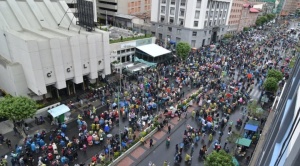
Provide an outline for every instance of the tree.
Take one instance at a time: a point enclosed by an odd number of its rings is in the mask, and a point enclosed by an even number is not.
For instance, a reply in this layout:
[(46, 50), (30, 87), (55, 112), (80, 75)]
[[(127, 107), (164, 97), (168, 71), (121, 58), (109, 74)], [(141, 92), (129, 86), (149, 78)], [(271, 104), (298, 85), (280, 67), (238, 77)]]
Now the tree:
[(265, 89), (266, 90), (272, 92), (276, 92), (278, 88), (278, 82), (276, 78), (272, 77), (268, 77), (265, 81), (263, 85)]
[(227, 153), (223, 150), (218, 151), (220, 152), (214, 151), (207, 156), (204, 162), (204, 165), (207, 166), (234, 166), (233, 160), (231, 155)]
[(1, 99), (0, 100), (0, 117), (4, 117), (10, 119), (8, 120), (13, 120), (18, 121), (23, 120), (28, 118), (32, 118), (35, 114), (37, 110), (37, 103), (33, 100), (29, 98), (25, 97), (15, 97), (7, 96)]
[(179, 42), (176, 47), (176, 51), (177, 55), (178, 56), (184, 60), (188, 57), (188, 55), (191, 50), (191, 48), (189, 44), (185, 42)]
[(267, 78), (268, 78), (272, 77), (276, 79), (277, 81), (278, 82), (282, 80), (283, 79), (283, 75), (282, 72), (279, 71), (274, 69), (270, 69), (269, 71), (268, 69)]
[(254, 100), (252, 101), (247, 104), (248, 114), (253, 117), (256, 117), (257, 118), (261, 116), (263, 112), (263, 109), (258, 105), (258, 101), (256, 100)]
[(234, 36), (231, 34), (225, 34), (223, 38), (226, 39), (232, 38)]

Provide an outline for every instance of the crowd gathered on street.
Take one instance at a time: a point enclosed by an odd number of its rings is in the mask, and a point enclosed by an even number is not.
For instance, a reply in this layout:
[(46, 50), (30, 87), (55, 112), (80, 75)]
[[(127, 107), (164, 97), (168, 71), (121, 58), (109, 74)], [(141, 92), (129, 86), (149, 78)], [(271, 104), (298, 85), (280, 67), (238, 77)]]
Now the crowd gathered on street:
[[(227, 137), (231, 134), (233, 124), (243, 126), (243, 121), (232, 122), (229, 115), (235, 111), (245, 111), (240, 109), (251, 101), (250, 92), (255, 88), (260, 89), (263, 95), (263, 85), (268, 69), (274, 68), (283, 72), (285, 78), (280, 84), (281, 88), (289, 75), (288, 65), (290, 58), (280, 53), (289, 51), (294, 48), (296, 41), (291, 37), (286, 28), (271, 26), (264, 30), (255, 30), (238, 33), (229, 40), (211, 44), (197, 49), (192, 49), (187, 59), (183, 60), (178, 59), (172, 63), (163, 63), (147, 69), (136, 75), (134, 79), (122, 80), (120, 85), (108, 83), (100, 89), (91, 91), (89, 95), (99, 100), (106, 107), (106, 111), (100, 112), (89, 102), (82, 113), (78, 115), (77, 120), (78, 133), (68, 133), (68, 124), (60, 122), (54, 130), (47, 132), (43, 130), (33, 135), (27, 135), (22, 144), (15, 144), (0, 134), (0, 145), (4, 144), (12, 150), (10, 156), (2, 156), (0, 165), (5, 165), (9, 162), (14, 166), (73, 165), (95, 165), (99, 163), (104, 163), (121, 151), (137, 141), (145, 142), (144, 137), (140, 137), (140, 133), (147, 127), (152, 126), (156, 115), (161, 116), (161, 122), (158, 127), (168, 126), (168, 135), (172, 129), (168, 124), (169, 119), (175, 117), (179, 120), (190, 117), (197, 121), (198, 126), (187, 125), (183, 135), (182, 142), (170, 145), (175, 145), (174, 162), (180, 163), (182, 159), (189, 163), (195, 154), (194, 149), (195, 144), (202, 144), (198, 155), (204, 159), (207, 153), (206, 139), (213, 145), (215, 150), (223, 149), (229, 153), (226, 143), (221, 145), (224, 128), (228, 129)], [(90, 148), (99, 148), (99, 153), (94, 155), (90, 163), (77, 162), (78, 155), (86, 153)], [(200, 89), (201, 93), (190, 103), (180, 108), (176, 107), (182, 104), (188, 93), (195, 89)], [(119, 121), (128, 122), (124, 128), (119, 128), (120, 134), (112, 133), (113, 128), (117, 128)], [(187, 108), (193, 104), (197, 103), (195, 109), (188, 115)], [(173, 140), (169, 135), (166, 141), (168, 147)], [(182, 148), (190, 148), (184, 157)], [(79, 98), (76, 102), (83, 105), (83, 99)], [(14, 129), (16, 135), (20, 135), (19, 129)], [(213, 135), (218, 135), (219, 139), (213, 140)], [(68, 103), (70, 108), (74, 107), (74, 103)], [(153, 146), (151, 139), (148, 146)]]

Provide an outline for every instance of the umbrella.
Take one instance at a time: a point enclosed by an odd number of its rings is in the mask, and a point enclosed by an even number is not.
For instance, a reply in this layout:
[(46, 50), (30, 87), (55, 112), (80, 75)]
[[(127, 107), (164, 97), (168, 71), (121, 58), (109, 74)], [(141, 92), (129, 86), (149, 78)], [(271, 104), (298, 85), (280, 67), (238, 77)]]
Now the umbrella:
[(252, 74), (250, 73), (248, 73), (247, 76), (248, 79), (251, 79), (252, 78)]
[(110, 138), (112, 137), (112, 134), (108, 134), (107, 137)]
[(226, 95), (227, 98), (231, 98), (232, 96), (232, 94), (228, 93)]
[(125, 105), (125, 103), (123, 102), (119, 102), (120, 107), (124, 107)]

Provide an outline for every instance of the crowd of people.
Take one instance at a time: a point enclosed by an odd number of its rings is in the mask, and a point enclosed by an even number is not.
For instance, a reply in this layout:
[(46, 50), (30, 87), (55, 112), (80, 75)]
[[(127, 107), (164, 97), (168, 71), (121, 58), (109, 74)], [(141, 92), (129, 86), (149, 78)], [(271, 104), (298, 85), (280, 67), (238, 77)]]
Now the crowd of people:
[[(90, 93), (107, 106), (105, 112), (99, 112), (90, 102), (77, 119), (78, 133), (68, 133), (67, 123), (59, 123), (57, 128), (48, 134), (44, 131), (38, 132), (34, 135), (28, 135), (24, 140), (24, 144), (15, 146), (11, 154), (11, 164), (23, 166), (28, 165), (67, 165), (75, 162), (78, 157), (78, 151), (85, 153), (90, 148), (101, 143), (105, 149), (92, 158), (91, 165), (104, 162), (122, 149), (127, 147), (133, 142), (137, 141), (137, 131), (141, 131), (152, 124), (156, 113), (160, 110), (168, 110), (164, 113), (168, 112), (170, 107), (175, 108), (175, 114), (180, 120), (181, 114), (187, 115), (185, 106), (177, 110), (177, 105), (181, 104), (186, 93), (192, 89), (201, 89), (202, 93), (196, 98), (199, 108), (192, 111), (191, 116), (199, 122), (198, 129), (187, 125), (182, 143), (176, 145), (175, 162), (181, 162), (183, 148), (190, 147), (191, 151), (185, 157), (185, 161), (190, 161), (194, 151), (194, 144), (201, 140), (205, 140), (205, 134), (211, 143), (215, 140), (211, 139), (215, 133), (219, 133), (219, 139), (214, 143), (216, 151), (220, 149), (220, 140), (223, 135), (223, 130), (230, 119), (230, 113), (237, 110), (239, 106), (247, 104), (250, 100), (250, 93), (255, 86), (262, 87), (268, 69), (273, 68), (280, 69), (288, 79), (287, 60), (278, 52), (293, 48), (295, 41), (286, 34), (286, 29), (270, 27), (270, 30), (258, 30), (239, 33), (226, 43), (222, 40), (218, 44), (205, 46), (191, 51), (186, 61), (177, 60), (171, 64), (160, 64), (156, 67), (147, 69), (134, 80), (121, 80), (121, 87), (108, 84), (100, 90), (95, 90)], [(111, 132), (114, 127), (118, 125), (120, 118), (128, 123), (119, 135)], [(207, 148), (204, 144), (199, 153), (201, 157), (205, 155)], [(2, 162), (7, 163), (7, 157), (3, 156)], [(83, 104), (82, 99), (78, 98), (79, 103)], [(0, 135), (0, 143), (4, 142)], [(36, 162), (34, 156), (39, 156)], [(88, 124), (87, 119), (92, 122)], [(72, 102), (69, 106), (73, 106)], [(120, 115), (118, 109), (120, 107)]]

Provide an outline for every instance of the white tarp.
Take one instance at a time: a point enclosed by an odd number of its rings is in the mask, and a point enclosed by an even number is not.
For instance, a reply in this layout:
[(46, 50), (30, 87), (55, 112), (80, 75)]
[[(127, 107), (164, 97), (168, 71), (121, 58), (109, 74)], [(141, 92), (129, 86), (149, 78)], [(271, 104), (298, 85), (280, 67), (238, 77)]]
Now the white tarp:
[(65, 113), (70, 111), (70, 108), (67, 106), (63, 104), (61, 105), (60, 105), (56, 107), (49, 110), (48, 109), (48, 113), (50, 113), (54, 118), (59, 116)]

